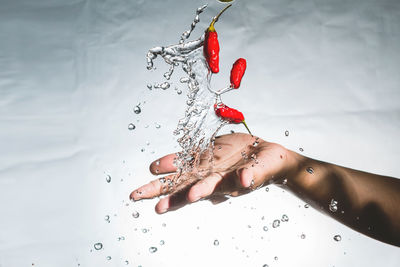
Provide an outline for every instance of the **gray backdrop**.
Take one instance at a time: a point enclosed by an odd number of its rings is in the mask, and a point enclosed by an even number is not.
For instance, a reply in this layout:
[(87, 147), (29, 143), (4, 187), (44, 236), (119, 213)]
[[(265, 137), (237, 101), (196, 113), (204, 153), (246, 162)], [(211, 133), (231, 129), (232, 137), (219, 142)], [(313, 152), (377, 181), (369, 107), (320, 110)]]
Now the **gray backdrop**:
[[(185, 88), (175, 81), (169, 90), (148, 90), (145, 84), (162, 81), (165, 64), (156, 60), (157, 71), (146, 71), (145, 53), (153, 46), (176, 43), (192, 21), (195, 9), (205, 3), (196, 1), (92, 0), (0, 0), (0, 11), (0, 266), (123, 266), (128, 261), (129, 266), (309, 266), (398, 266), (400, 261), (399, 249), (368, 238), (353, 231), (311, 208), (306, 209), (302, 201), (274, 186), (215, 206), (207, 202), (201, 202), (162, 216), (154, 214), (153, 207), (158, 200), (130, 203), (127, 196), (136, 187), (152, 179), (147, 166), (153, 159), (178, 149), (172, 133), (183, 113), (185, 104)], [(237, 57), (247, 58), (248, 68), (240, 89), (225, 96), (225, 101), (245, 112), (246, 121), (256, 135), (285, 146), (307, 156), (366, 171), (400, 177), (399, 153), (400, 111), (400, 0), (287, 0), (241, 1), (237, 0), (216, 25), (221, 44), (221, 71), (212, 81), (216, 89), (227, 83), (231, 65)], [(197, 38), (222, 6), (218, 1), (210, 1), (192, 37)], [(290, 220), (274, 230), (270, 224), (285, 213)], [(141, 102), (142, 114), (134, 114), (132, 108)], [(224, 130), (245, 131), (241, 126), (228, 126)], [(92, 245), (103, 242), (103, 250), (96, 251)], [(339, 243), (332, 239), (337, 233), (343, 237)], [(136, 125), (136, 130), (127, 130), (129, 122)], [(158, 247), (157, 253), (149, 253), (149, 247)], [(131, 217), (134, 210), (140, 213), (139, 219)], [(182, 89), (184, 93), (178, 96), (174, 87)], [(111, 176), (111, 183), (106, 182), (107, 175)], [(103, 218), (110, 215), (110, 224)]]

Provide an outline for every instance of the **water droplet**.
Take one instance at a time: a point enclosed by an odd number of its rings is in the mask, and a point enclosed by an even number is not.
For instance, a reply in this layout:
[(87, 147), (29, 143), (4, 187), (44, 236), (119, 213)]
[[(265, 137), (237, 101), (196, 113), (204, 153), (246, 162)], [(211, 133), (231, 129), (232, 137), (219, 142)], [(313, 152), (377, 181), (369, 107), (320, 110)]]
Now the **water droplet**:
[(96, 243), (95, 242), (94, 247), (96, 250), (101, 250), (103, 248), (103, 244), (101, 243)]
[(125, 260), (125, 265), (129, 265), (129, 261), (127, 260)]
[(152, 85), (151, 84), (147, 84), (147, 88), (150, 90), (152, 90)]
[(162, 226), (165, 227), (166, 227), (166, 223), (162, 223)]
[(155, 127), (156, 129), (160, 129), (161, 127), (161, 125), (157, 123), (155, 123)]
[(158, 160), (154, 163), (158, 166), (160, 165), (160, 160)]
[(332, 199), (329, 206), (329, 210), (332, 212), (336, 212), (338, 209), (337, 204), (339, 203), (333, 199)]
[(179, 89), (176, 91), (178, 95), (181, 95), (182, 94), (182, 90)]
[(340, 239), (342, 239), (340, 235), (335, 235), (333, 239), (338, 242), (342, 240)]
[(272, 228), (276, 228), (279, 227), (280, 223), (280, 220), (276, 219), (275, 221), (274, 219), (272, 226), (274, 227)]
[(285, 178), (282, 183), (284, 185), (288, 184), (287, 183), (287, 179)]
[(111, 260), (113, 258), (111, 256), (107, 256), (106, 258), (107, 260)]
[(108, 215), (106, 215), (104, 219), (106, 219), (104, 220), (109, 222), (110, 218), (110, 216)]
[(217, 240), (218, 239), (214, 240), (214, 246), (218, 246), (219, 245), (219, 241)]
[(106, 177), (106, 182), (109, 183), (111, 182), (111, 177), (112, 176), (108, 175)]
[(140, 114), (141, 113), (141, 109), (139, 105), (136, 105), (133, 110), (135, 114)]
[(286, 129), (285, 134), (286, 137), (289, 136), (289, 131), (287, 130)]
[(193, 100), (189, 99), (186, 101), (186, 103), (188, 106), (192, 106), (193, 104)]
[(263, 229), (264, 231), (268, 231), (268, 227), (266, 226), (264, 226)]
[(301, 239), (305, 239), (306, 235), (305, 234), (301, 234)]
[(148, 229), (144, 228), (142, 230), (143, 233), (147, 233), (148, 231)]
[(299, 151), (302, 152), (305, 150), (303, 148), (299, 148)]
[(161, 89), (165, 90), (169, 88), (170, 86), (171, 85), (167, 82), (165, 82), (161, 84), (160, 87)]
[(253, 147), (257, 147), (259, 143), (260, 142), (257, 141), (253, 142)]
[(159, 180), (161, 183), (165, 183), (166, 181), (167, 180), (163, 177), (161, 178), (159, 178)]
[(150, 247), (149, 250), (150, 253), (155, 253), (157, 250), (157, 248), (155, 247)]
[(189, 78), (187, 77), (181, 77), (180, 80), (181, 83), (185, 83), (189, 82)]
[(161, 246), (165, 244), (165, 241), (164, 240), (160, 240), (160, 244)]
[(284, 222), (288, 222), (289, 219), (287, 215), (285, 214), (283, 215), (282, 216), (281, 221)]
[(305, 208), (309, 208), (310, 206), (308, 203), (304, 205)]
[(314, 172), (314, 169), (311, 167), (307, 167), (306, 171), (311, 174), (315, 173)]
[(119, 236), (117, 240), (120, 241), (124, 241), (125, 239), (125, 237), (123, 236), (120, 237)]
[(133, 130), (137, 127), (132, 123), (130, 123), (128, 126), (128, 130)]
[(269, 267), (268, 264), (264, 264), (263, 267)]
[(144, 152), (146, 150), (143, 148), (142, 147), (141, 152)]
[(265, 189), (266, 192), (269, 192), (269, 188), (268, 185)]
[(275, 255), (274, 260), (278, 260), (278, 257), (276, 256)]

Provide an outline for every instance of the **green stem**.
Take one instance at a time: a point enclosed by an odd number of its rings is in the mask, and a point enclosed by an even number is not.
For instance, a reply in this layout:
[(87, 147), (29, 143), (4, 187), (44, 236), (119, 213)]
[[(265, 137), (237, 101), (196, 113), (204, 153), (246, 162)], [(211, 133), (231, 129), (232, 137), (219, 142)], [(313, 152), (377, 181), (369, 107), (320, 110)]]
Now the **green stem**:
[(228, 4), (230, 5), (227, 5), (224, 9), (219, 12), (217, 16), (214, 17), (210, 25), (207, 30), (209, 32), (215, 32), (215, 30), (214, 26), (215, 22), (217, 22), (222, 13), (231, 6), (232, 6), (232, 4)]
[(245, 121), (243, 120), (242, 122), (246, 128), (249, 133), (249, 134), (253, 136), (247, 125)]

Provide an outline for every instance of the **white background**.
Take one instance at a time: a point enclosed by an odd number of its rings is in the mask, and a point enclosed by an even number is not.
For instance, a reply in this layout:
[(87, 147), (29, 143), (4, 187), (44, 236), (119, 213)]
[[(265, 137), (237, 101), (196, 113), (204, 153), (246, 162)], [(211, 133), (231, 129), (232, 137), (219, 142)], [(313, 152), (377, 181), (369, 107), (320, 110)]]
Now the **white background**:
[[(177, 149), (172, 133), (185, 109), (185, 88), (176, 81), (168, 90), (148, 90), (145, 84), (162, 81), (162, 73), (168, 69), (160, 59), (155, 62), (158, 72), (146, 71), (145, 54), (150, 47), (176, 43), (193, 20), (195, 9), (205, 3), (196, 1), (136, 0), (79, 1), (45, 0), (0, 0), (0, 266), (124, 266), (126, 260), (133, 266), (291, 266), (400, 266), (400, 249), (361, 235), (311, 208), (305, 209), (303, 201), (272, 185), (268, 193), (263, 189), (215, 206), (207, 202), (201, 202), (164, 215), (156, 215), (153, 208), (158, 200), (130, 203), (127, 196), (133, 189), (153, 178), (148, 171), (149, 162)], [(395, 0), (310, 0), (294, 1), (284, 0), (236, 1), (216, 25), (221, 45), (221, 71), (212, 81), (216, 89), (227, 84), (231, 64), (239, 57), (247, 58), (248, 68), (240, 89), (224, 97), (225, 102), (243, 111), (249, 126), (255, 134), (267, 140), (279, 143), (307, 156), (349, 167), (400, 178), (399, 152), (400, 114), (400, 2)], [(214, 0), (210, 2), (191, 38), (197, 38), (223, 5)], [(270, 223), (287, 213), (289, 221), (273, 229)], [(141, 102), (142, 114), (134, 114), (132, 107)], [(228, 126), (224, 130), (245, 131), (241, 126)], [(103, 250), (96, 251), (92, 245), (103, 242)], [(335, 242), (332, 237), (338, 233), (343, 241)], [(132, 122), (137, 127), (128, 132), (127, 125)], [(134, 210), (141, 214), (136, 220), (131, 215)], [(184, 91), (182, 95), (176, 94), (175, 85)], [(152, 245), (159, 249), (153, 254), (148, 251)], [(111, 183), (106, 182), (106, 175), (113, 177)], [(103, 219), (106, 215), (111, 217), (109, 224)], [(219, 239), (219, 246), (213, 245), (215, 239)]]

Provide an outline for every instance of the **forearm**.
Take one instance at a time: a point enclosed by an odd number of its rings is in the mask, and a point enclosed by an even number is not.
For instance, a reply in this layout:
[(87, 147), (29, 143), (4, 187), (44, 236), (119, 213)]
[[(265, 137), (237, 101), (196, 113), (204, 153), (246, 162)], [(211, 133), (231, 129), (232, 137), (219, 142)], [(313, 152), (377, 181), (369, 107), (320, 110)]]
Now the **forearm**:
[(287, 177), (287, 188), (301, 198), (332, 217), (357, 231), (381, 241), (395, 245), (400, 247), (400, 180), (395, 178), (377, 175), (359, 171), (312, 159), (302, 156), (289, 150), (287, 156), (288, 163), (291, 167)]

